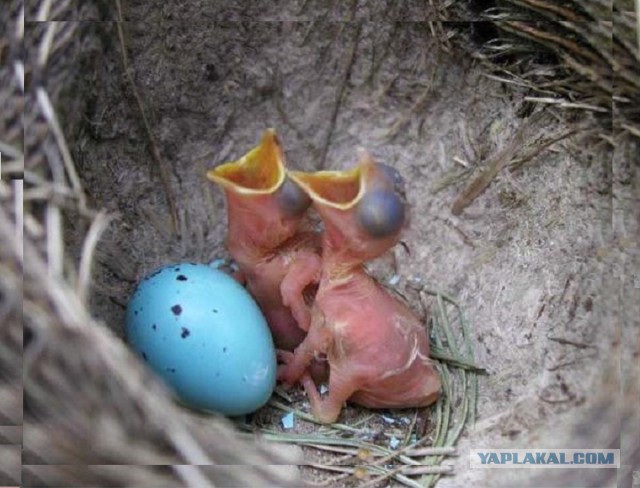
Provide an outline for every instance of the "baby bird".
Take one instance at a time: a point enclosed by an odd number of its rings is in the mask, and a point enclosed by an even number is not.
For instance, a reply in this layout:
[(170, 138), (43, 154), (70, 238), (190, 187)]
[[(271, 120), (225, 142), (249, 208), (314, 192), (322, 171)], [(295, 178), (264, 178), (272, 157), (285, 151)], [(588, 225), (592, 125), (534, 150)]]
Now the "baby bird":
[[(350, 171), (325, 171), (314, 173), (290, 172), (290, 176), (310, 197), (324, 224), (322, 243), (322, 268), (319, 286), (311, 312), (311, 322), (307, 337), (292, 353), (279, 355), (286, 365), (280, 367), (279, 378), (287, 387), (301, 381), (308, 395), (313, 415), (323, 423), (335, 423), (346, 400), (371, 408), (398, 408), (427, 406), (436, 401), (440, 387), (439, 376), (429, 357), (429, 341), (423, 324), (407, 305), (390, 294), (364, 270), (363, 263), (381, 255), (397, 243), (406, 219), (403, 181), (396, 169), (377, 163), (363, 150), (359, 165)], [(317, 353), (326, 353), (330, 371), (328, 396), (321, 397), (307, 368)]]
[(240, 278), (261, 308), (270, 327), (276, 348), (288, 351), (294, 350), (303, 340), (310, 322), (309, 308), (304, 299), (305, 287), (319, 280), (320, 270), (320, 238), (305, 222), (305, 213), (310, 204), (310, 199), (295, 182), (288, 178), (285, 166), (283, 150), (274, 130), (270, 129), (265, 132), (259, 145), (237, 161), (221, 165), (207, 172), (207, 177), (222, 187), (225, 191), (228, 220), (227, 246), (230, 254), (238, 265)]

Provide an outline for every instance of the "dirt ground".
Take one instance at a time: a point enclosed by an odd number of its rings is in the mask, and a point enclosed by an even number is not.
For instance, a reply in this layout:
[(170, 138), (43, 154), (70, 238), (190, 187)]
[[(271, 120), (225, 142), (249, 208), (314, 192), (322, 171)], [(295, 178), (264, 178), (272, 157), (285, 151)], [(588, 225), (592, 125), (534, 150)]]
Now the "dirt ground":
[[(398, 273), (400, 291), (415, 277), (460, 299), (474, 332), (476, 361), (489, 372), (481, 377), (476, 427), (464, 433), (454, 465), (456, 475), (443, 477), (438, 487), (487, 486), (524, 482), (522, 471), (469, 469), (468, 448), (528, 447), (609, 447), (585, 443), (594, 436), (614, 437), (616, 415), (602, 414), (601, 405), (614, 407), (622, 389), (637, 386), (640, 261), (638, 246), (640, 211), (638, 165), (629, 157), (638, 147), (621, 148), (612, 162), (604, 142), (587, 144), (576, 136), (552, 146), (513, 171), (507, 169), (459, 216), (452, 215), (451, 206), (487, 159), (511, 143), (518, 129), (527, 124), (526, 144), (590, 121), (590, 113), (556, 113), (535, 122), (530, 114), (537, 107), (524, 100), (525, 92), (486, 77), (484, 68), (456, 47), (445, 48), (434, 38), (429, 23), (333, 23), (327, 19), (311, 23), (282, 22), (230, 23), (238, 11), (231, 6), (222, 16), (209, 15), (207, 2), (190, 2), (190, 10), (145, 2), (128, 2), (125, 31), (132, 72), (163, 165), (153, 157), (146, 129), (123, 68), (115, 29), (106, 28), (107, 49), (96, 74), (84, 81), (89, 99), (85, 125), (72, 147), (85, 189), (94, 205), (119, 214), (98, 246), (93, 312), (120, 333), (125, 304), (137, 280), (160, 264), (184, 260), (207, 261), (225, 256), (225, 207), (221, 192), (203, 177), (206, 169), (240, 156), (257, 143), (264, 128), (273, 127), (279, 132), (291, 167), (306, 170), (349, 167), (357, 162), (356, 147), (366, 147), (377, 160), (393, 165), (406, 177), (412, 224), (404, 239), (409, 251), (395, 249), (397, 271), (384, 262), (376, 269), (382, 280)], [(597, 433), (576, 431), (595, 410), (595, 423), (607, 418)], [(585, 478), (546, 481), (546, 486), (585, 486)], [(266, 18), (286, 15), (275, 5), (255, 6)], [(319, 9), (319, 3), (300, 2), (295, 11)], [(175, 203), (176, 226), (172, 228), (170, 199)], [(357, 11), (357, 17), (381, 13)]]

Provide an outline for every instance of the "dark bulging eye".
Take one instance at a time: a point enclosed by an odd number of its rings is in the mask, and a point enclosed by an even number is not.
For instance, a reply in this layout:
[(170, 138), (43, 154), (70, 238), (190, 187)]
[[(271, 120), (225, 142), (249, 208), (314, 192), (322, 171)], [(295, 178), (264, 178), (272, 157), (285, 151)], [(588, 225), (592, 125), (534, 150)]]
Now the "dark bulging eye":
[(358, 222), (369, 235), (375, 238), (383, 238), (394, 234), (400, 230), (404, 223), (405, 219), (405, 206), (400, 196), (396, 193), (385, 190), (372, 190), (364, 195), (358, 204), (357, 215)]
[(298, 216), (307, 210), (311, 203), (311, 199), (297, 184), (287, 177), (277, 192), (276, 198), (279, 206), (288, 216)]
[(378, 163), (378, 165), (383, 171), (392, 183), (395, 191), (404, 199), (406, 199), (406, 192), (405, 183), (404, 179), (398, 170), (389, 165), (382, 163)]

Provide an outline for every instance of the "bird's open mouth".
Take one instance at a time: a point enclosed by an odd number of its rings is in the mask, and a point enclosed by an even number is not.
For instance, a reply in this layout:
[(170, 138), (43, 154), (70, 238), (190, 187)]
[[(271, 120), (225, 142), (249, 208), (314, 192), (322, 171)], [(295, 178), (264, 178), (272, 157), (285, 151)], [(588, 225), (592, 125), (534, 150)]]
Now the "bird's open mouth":
[(315, 201), (321, 204), (343, 210), (347, 210), (355, 206), (362, 198), (366, 190), (367, 182), (370, 178), (374, 164), (366, 154), (357, 167), (344, 171), (321, 171), (314, 173), (290, 172), (290, 177)]
[(285, 171), (282, 148), (273, 129), (267, 129), (264, 134), (260, 144), (237, 161), (223, 164), (207, 172), (207, 177), (225, 188), (244, 194), (270, 194), (275, 192), (281, 185), (285, 179)]

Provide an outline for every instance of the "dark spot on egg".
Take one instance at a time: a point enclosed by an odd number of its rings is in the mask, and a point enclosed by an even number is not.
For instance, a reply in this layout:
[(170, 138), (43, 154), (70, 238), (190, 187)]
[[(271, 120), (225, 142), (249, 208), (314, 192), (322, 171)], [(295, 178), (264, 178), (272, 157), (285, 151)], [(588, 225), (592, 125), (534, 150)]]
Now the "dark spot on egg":
[(157, 325), (155, 324), (156, 323), (152, 324), (152, 329), (155, 330), (157, 329)]
[(227, 347), (223, 347), (223, 353), (226, 353), (227, 349)]
[(154, 277), (163, 272), (166, 268), (161, 268), (157, 270), (143, 280), (144, 281), (148, 280)]
[(142, 352), (142, 356), (145, 361), (149, 360), (148, 359), (147, 356), (145, 352)]
[(138, 315), (138, 311), (136, 310), (134, 310), (134, 315)]
[(186, 276), (181, 274), (182, 275), (178, 275), (176, 279), (179, 281), (187, 281), (187, 277)]
[(173, 373), (177, 372), (176, 371), (176, 369), (174, 368), (166, 368), (166, 371)]
[(175, 268), (174, 269), (175, 272), (180, 272), (180, 267), (177, 267)]
[(190, 334), (190, 332), (188, 328), (182, 327), (181, 330), (181, 338), (183, 339), (189, 336)]
[(173, 306), (172, 305), (171, 309), (175, 316), (176, 315), (180, 315), (182, 312), (182, 307), (179, 305), (177, 304)]
[(243, 375), (242, 380), (243, 382), (247, 382), (247, 376), (245, 375)]
[(218, 310), (216, 309), (211, 310), (214, 312), (212, 313), (218, 313)]

